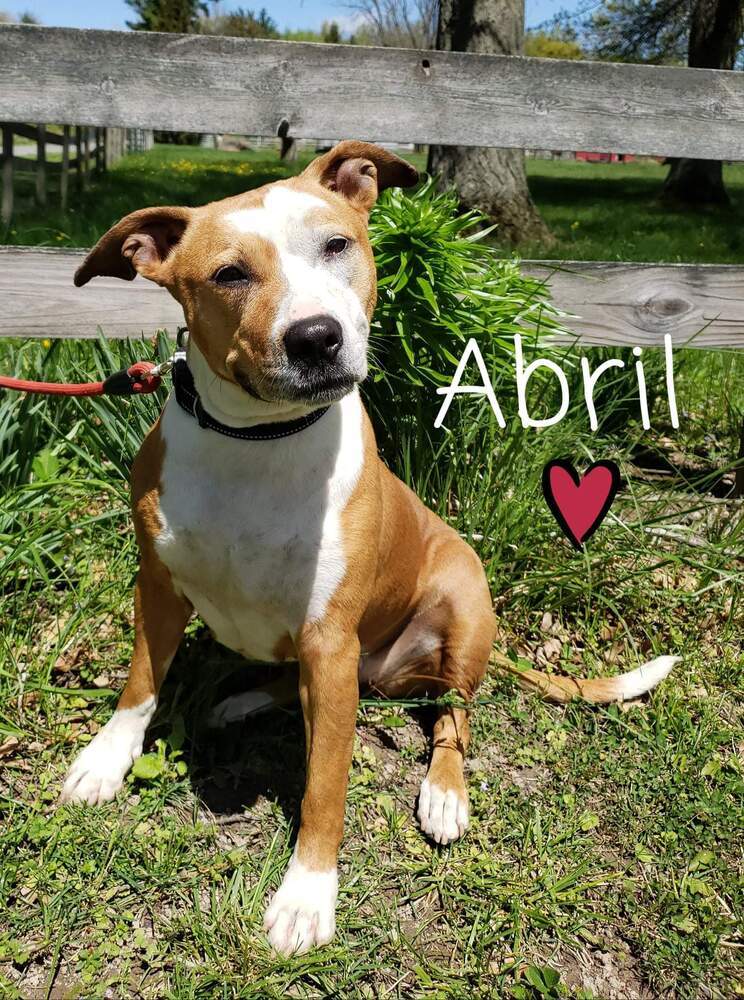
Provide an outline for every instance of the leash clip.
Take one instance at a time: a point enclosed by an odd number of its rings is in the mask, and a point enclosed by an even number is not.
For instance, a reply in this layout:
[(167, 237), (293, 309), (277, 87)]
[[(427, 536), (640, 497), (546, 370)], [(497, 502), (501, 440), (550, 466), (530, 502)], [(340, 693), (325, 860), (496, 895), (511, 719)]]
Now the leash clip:
[(150, 377), (159, 377), (161, 378), (171, 374), (177, 355), (173, 354), (167, 359), (154, 366), (149, 373)]
[(179, 327), (177, 331), (176, 342), (176, 351), (168, 358), (153, 367), (150, 372), (150, 377), (163, 377), (171, 374), (175, 364), (179, 361), (186, 361), (186, 343), (188, 336), (188, 327)]

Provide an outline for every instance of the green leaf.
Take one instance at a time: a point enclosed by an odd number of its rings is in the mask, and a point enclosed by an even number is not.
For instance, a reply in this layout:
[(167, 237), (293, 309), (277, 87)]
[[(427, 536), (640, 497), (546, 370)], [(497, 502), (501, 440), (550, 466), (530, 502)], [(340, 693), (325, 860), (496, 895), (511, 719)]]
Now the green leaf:
[(684, 933), (693, 933), (696, 929), (697, 925), (691, 916), (685, 914), (672, 918), (671, 924)]
[(51, 448), (43, 448), (35, 457), (32, 464), (32, 476), (35, 481), (45, 481), (53, 479), (58, 475), (60, 468), (60, 462), (54, 453)]
[(583, 813), (580, 819), (580, 827), (582, 831), (589, 831), (595, 828), (599, 825), (599, 816), (596, 814), (588, 811)]
[(655, 860), (653, 855), (644, 844), (637, 843), (634, 848), (634, 852), (637, 859), (643, 863), (651, 863)]
[(715, 856), (713, 852), (709, 850), (700, 850), (695, 856), (689, 866), (690, 870), (694, 871), (701, 867), (707, 867), (714, 863), (715, 859)]
[(686, 884), (687, 889), (691, 895), (697, 895), (705, 897), (710, 897), (713, 893), (712, 889), (703, 881), (697, 878), (689, 877)]
[(437, 316), (439, 316), (440, 308), (430, 282), (424, 278), (418, 276), (417, 282), (423, 294), (425, 299)]
[(145, 781), (150, 781), (155, 779), (163, 773), (165, 769), (165, 762), (163, 758), (156, 754), (151, 753), (143, 755), (136, 760), (133, 765), (132, 770), (133, 775), (138, 778)]
[(548, 988), (542, 974), (542, 970), (535, 966), (531, 965), (525, 969), (525, 977), (530, 984), (543, 995), (547, 995)]
[(406, 726), (407, 722), (405, 717), (398, 715), (391, 714), (384, 717), (381, 721), (381, 726), (388, 728), (394, 728)]
[(185, 738), (185, 724), (182, 714), (178, 713), (173, 717), (170, 732), (167, 737), (167, 742), (172, 751), (178, 751), (182, 749)]
[(546, 985), (550, 989), (552, 989), (560, 983), (560, 976), (557, 971), (550, 967), (543, 967), (542, 974)]
[(435, 984), (432, 979), (426, 971), (421, 965), (415, 965), (413, 970), (419, 982), (425, 986), (429, 987)]

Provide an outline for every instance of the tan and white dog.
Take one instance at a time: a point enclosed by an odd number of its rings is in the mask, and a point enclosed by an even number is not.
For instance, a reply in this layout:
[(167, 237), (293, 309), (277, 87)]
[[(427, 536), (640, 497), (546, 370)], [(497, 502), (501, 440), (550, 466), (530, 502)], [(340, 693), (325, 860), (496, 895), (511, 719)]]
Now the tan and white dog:
[[(223, 644), (255, 660), (299, 660), (299, 693), (305, 721), (307, 773), (298, 838), (290, 866), (265, 915), (271, 945), (286, 954), (330, 941), (335, 929), (337, 866), (360, 685), (391, 696), (455, 689), (470, 700), (484, 675), (494, 636), (494, 614), (485, 575), (476, 553), (382, 465), (357, 386), (367, 375), (366, 342), (376, 296), (375, 264), (367, 236), (367, 217), (381, 189), (414, 184), (416, 170), (386, 150), (361, 142), (342, 142), (296, 177), (200, 208), (148, 208), (125, 217), (100, 240), (75, 275), (78, 286), (98, 275), (147, 278), (167, 288), (183, 307), (189, 331), (187, 357), (190, 385), (170, 397), (135, 461), (132, 474), (133, 514), (142, 559), (135, 590), (135, 642), (129, 678), (112, 719), (74, 761), (64, 785), (62, 800), (98, 803), (113, 798), (142, 747), (163, 680), (194, 609)], [(432, 758), (420, 792), (418, 813), (422, 830), (442, 845), (459, 838), (469, 826), (469, 808), (462, 763), (469, 739), (466, 711), (447, 708), (435, 723)], [(653, 687), (668, 668), (658, 662), (639, 680), (638, 671), (604, 683), (598, 698), (609, 700)]]

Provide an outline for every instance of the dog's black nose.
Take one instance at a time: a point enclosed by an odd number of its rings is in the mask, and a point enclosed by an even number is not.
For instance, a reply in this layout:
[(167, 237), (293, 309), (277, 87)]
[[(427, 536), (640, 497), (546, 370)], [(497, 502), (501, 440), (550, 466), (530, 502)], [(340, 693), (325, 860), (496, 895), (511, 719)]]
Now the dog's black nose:
[(342, 345), (343, 340), (341, 324), (330, 315), (316, 315), (294, 322), (287, 330), (284, 337), (285, 347), (289, 358), (315, 364), (334, 361)]

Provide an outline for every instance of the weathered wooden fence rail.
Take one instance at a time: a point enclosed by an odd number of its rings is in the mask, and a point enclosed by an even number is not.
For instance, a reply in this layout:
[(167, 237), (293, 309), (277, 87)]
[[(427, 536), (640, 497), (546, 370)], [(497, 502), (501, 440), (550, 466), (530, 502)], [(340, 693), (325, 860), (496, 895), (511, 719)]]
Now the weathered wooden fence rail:
[(281, 121), (288, 121), (290, 135), (300, 138), (330, 135), (405, 142), (620, 152), (744, 160), (744, 73), (668, 67), (573, 61), (141, 32), (108, 32), (8, 25), (0, 27), (0, 120), (63, 121), (80, 124), (265, 135), (275, 135)]
[[(321, 135), (388, 141), (593, 151), (744, 160), (744, 73), (720, 71), (212, 37), (74, 30), (0, 25), (0, 122), (59, 121), (78, 127), (157, 129), (309, 138)], [(525, 268), (547, 280), (554, 303), (573, 316), (565, 323), (588, 343), (657, 345), (668, 332), (676, 343), (702, 347), (744, 347), (744, 267), (689, 265), (668, 266), (571, 262), (525, 262)], [(180, 308), (161, 289), (143, 282), (98, 281), (81, 291), (70, 283), (80, 252), (0, 247), (0, 336), (96, 337), (99, 327), (111, 337), (140, 336), (161, 328), (173, 330), (181, 320)]]
[[(565, 322), (585, 343), (652, 346), (662, 344), (664, 335), (669, 333), (676, 346), (727, 348), (744, 345), (744, 268), (724, 265), (638, 265), (619, 263), (524, 261), (525, 270), (548, 283), (553, 304), (575, 316)], [(85, 254), (83, 250), (0, 247), (0, 336), (89, 338), (98, 336), (99, 327), (109, 338), (141, 337), (162, 328), (173, 333), (184, 322), (180, 306), (161, 288), (140, 278), (131, 283), (112, 278), (99, 278), (82, 290), (74, 288), (71, 277)]]

